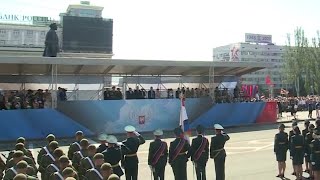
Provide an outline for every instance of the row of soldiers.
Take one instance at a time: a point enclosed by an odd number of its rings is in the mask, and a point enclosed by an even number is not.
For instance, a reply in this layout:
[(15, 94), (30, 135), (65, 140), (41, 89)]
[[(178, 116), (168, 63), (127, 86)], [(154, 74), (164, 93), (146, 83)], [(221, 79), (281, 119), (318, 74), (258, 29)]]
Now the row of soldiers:
[(299, 179), (303, 179), (303, 167), (304, 161), (306, 166), (305, 172), (309, 173), (309, 179), (320, 179), (320, 120), (316, 121), (315, 125), (311, 124), (309, 120), (306, 120), (304, 124), (305, 128), (301, 132), (296, 121), (292, 122), (292, 130), (290, 130), (289, 135), (284, 131), (285, 127), (284, 123), (279, 125), (279, 133), (275, 134), (274, 151), (278, 162), (278, 166), (279, 174), (275, 177), (284, 178), (285, 173), (287, 152), (289, 149), (290, 155), (290, 159), (292, 160), (293, 170), (294, 172), (291, 174), (294, 175)]
[[(103, 134), (98, 137), (101, 144), (97, 147), (84, 138), (83, 132), (79, 131), (75, 134), (75, 142), (70, 145), (66, 156), (53, 135), (51, 134), (47, 136), (47, 145), (41, 148), (38, 154), (37, 159), (38, 169), (31, 152), (25, 148), (25, 138), (18, 138), (15, 150), (10, 152), (6, 162), (1, 161), (0, 166), (0, 171), (5, 173), (3, 179), (8, 180), (37, 179), (37, 173), (40, 172), (42, 180), (62, 180), (66, 179), (87, 180), (111, 180), (120, 179), (121, 176), (125, 175), (126, 180), (137, 180), (138, 176), (138, 166), (139, 162), (137, 154), (140, 145), (145, 143), (144, 138), (137, 132), (133, 126), (126, 126), (127, 138), (125, 141), (119, 142), (115, 136), (111, 135), (108, 136)], [(165, 167), (168, 162), (171, 166), (174, 174), (175, 180), (187, 180), (187, 162), (190, 157), (193, 162), (198, 180), (206, 180), (206, 165), (209, 157), (215, 160), (216, 180), (225, 180), (225, 163), (226, 153), (224, 147), (225, 143), (229, 140), (229, 136), (223, 132), (223, 126), (216, 124), (215, 127), (216, 135), (211, 138), (210, 152), (209, 149), (209, 141), (204, 135), (204, 129), (201, 125), (196, 128), (198, 136), (193, 139), (191, 144), (185, 139), (184, 134), (180, 127), (174, 129), (174, 133), (176, 137), (170, 144), (169, 149), (166, 142), (161, 139), (164, 131), (160, 130), (154, 131), (155, 140), (150, 143), (148, 158), (148, 163), (154, 180), (164, 180)]]

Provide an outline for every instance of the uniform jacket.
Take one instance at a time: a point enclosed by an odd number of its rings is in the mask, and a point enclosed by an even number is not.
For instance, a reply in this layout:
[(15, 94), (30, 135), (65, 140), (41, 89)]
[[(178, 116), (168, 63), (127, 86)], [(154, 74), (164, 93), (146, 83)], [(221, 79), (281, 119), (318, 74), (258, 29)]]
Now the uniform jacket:
[(231, 138), (226, 134), (217, 134), (211, 138), (210, 153), (210, 158), (214, 158), (220, 156), (226, 156), (226, 153), (224, 147), (225, 143)]
[[(209, 156), (209, 142), (207, 138), (206, 138), (202, 135), (198, 135), (197, 137), (192, 140), (191, 148), (190, 149), (188, 153), (191, 158), (191, 160), (201, 164), (206, 164), (208, 160)], [(196, 153), (201, 153), (200, 158), (197, 160), (195, 160)], [(203, 152), (199, 152), (201, 147), (203, 147), (205, 148), (201, 151)]]
[(155, 139), (154, 141), (150, 143), (149, 149), (148, 160), (148, 165), (152, 165), (156, 154), (162, 145), (163, 149), (163, 153), (160, 156), (160, 157), (155, 165), (152, 166), (156, 167), (160, 166), (162, 167), (166, 166), (168, 154), (168, 147), (166, 142), (162, 141), (160, 140), (162, 139)]

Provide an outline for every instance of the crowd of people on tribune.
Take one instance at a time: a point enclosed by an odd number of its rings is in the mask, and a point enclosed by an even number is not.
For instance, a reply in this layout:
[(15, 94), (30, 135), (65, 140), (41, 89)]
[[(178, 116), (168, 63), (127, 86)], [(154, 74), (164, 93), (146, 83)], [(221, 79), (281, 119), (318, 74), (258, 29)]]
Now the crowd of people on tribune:
[[(52, 133), (46, 137), (47, 143), (38, 153), (36, 162), (30, 150), (26, 149), (26, 142), (25, 138), (21, 137), (16, 140), (15, 148), (6, 156), (2, 154), (7, 160), (0, 159), (0, 177), (4, 180), (17, 180), (38, 179), (37, 172), (41, 172), (41, 180), (119, 180), (121, 176), (125, 175), (126, 180), (137, 180), (138, 176), (138, 159), (137, 152), (140, 145), (145, 143), (143, 136), (138, 133), (133, 126), (126, 126), (127, 139), (119, 143), (115, 136), (102, 134), (98, 137), (100, 144), (98, 147), (90, 143), (85, 137), (82, 131), (75, 132), (75, 142), (70, 145), (68, 152), (64, 152), (59, 145), (58, 141)], [(223, 132), (223, 127), (218, 124), (214, 124), (216, 135), (211, 138), (211, 145), (207, 138), (203, 136), (205, 128), (199, 125), (196, 129), (197, 133), (197, 137), (192, 140), (192, 143), (185, 139), (182, 129), (178, 127), (173, 130), (176, 137), (169, 145), (162, 139), (163, 131), (159, 129), (153, 132), (155, 139), (150, 144), (148, 158), (148, 163), (154, 180), (165, 180), (165, 168), (168, 162), (171, 165), (175, 180), (187, 180), (187, 162), (190, 157), (195, 167), (197, 180), (206, 180), (206, 167), (209, 157), (214, 159), (217, 180), (225, 180), (225, 163), (226, 153), (224, 147), (225, 143), (230, 139), (228, 135)]]
[(306, 120), (304, 123), (305, 128), (301, 132), (296, 121), (292, 122), (292, 128), (289, 133), (289, 135), (284, 131), (286, 126), (282, 123), (279, 127), (279, 133), (275, 134), (274, 150), (278, 164), (278, 168), (279, 172), (276, 177), (285, 178), (286, 162), (287, 152), (289, 149), (290, 157), (291, 161), (292, 159), (293, 171), (292, 175), (295, 175), (298, 180), (304, 179), (302, 178), (303, 169), (302, 165), (305, 163), (305, 172), (309, 173), (310, 177), (309, 179), (313, 179), (317, 180), (320, 179), (320, 120), (316, 120), (315, 125), (311, 124), (309, 120)]
[[(187, 98), (194, 98), (205, 97), (209, 96), (209, 89), (205, 88), (189, 88), (181, 87), (183, 88), (178, 88), (174, 91), (173, 89), (167, 89), (164, 96), (161, 90), (159, 89), (153, 89), (153, 87), (151, 87), (148, 91), (144, 88), (140, 89), (138, 85), (134, 91), (131, 87), (125, 93), (125, 98), (128, 99), (155, 99), (168, 98), (166, 99), (180, 98), (181, 93), (182, 94)], [(111, 89), (106, 89), (104, 92), (104, 100), (118, 100), (123, 99), (123, 94), (120, 88), (116, 88), (114, 85)]]

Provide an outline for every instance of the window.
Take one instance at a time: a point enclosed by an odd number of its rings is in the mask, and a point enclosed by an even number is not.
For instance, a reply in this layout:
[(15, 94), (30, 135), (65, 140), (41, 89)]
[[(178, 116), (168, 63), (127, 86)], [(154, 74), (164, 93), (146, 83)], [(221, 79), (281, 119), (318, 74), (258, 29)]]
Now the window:
[(13, 36), (19, 36), (20, 35), (20, 31), (18, 30), (14, 30), (13, 32)]
[(0, 34), (6, 34), (8, 32), (5, 30), (0, 30)]
[(40, 35), (43, 36), (47, 35), (46, 34), (46, 32), (45, 31), (41, 31)]
[(31, 35), (32, 36), (33, 35), (33, 31), (29, 30), (27, 31), (27, 35)]

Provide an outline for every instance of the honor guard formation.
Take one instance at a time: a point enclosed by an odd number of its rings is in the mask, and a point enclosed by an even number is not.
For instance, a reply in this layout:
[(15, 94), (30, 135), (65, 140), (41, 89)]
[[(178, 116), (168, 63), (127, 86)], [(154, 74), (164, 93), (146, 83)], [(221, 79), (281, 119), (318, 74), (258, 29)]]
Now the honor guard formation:
[(309, 174), (308, 179), (320, 180), (320, 120), (316, 120), (315, 125), (311, 124), (309, 120), (305, 120), (304, 124), (305, 128), (301, 132), (296, 121), (292, 122), (292, 128), (289, 132), (289, 136), (285, 131), (285, 125), (280, 123), (279, 128), (279, 133), (275, 134), (274, 146), (274, 150), (278, 164), (278, 168), (279, 174), (275, 176), (283, 179), (285, 178), (286, 162), (287, 152), (289, 149), (290, 157), (292, 161), (293, 169), (292, 175), (295, 175), (298, 180), (305, 179), (302, 175), (303, 173), (303, 164), (305, 164), (305, 172)]
[[(36, 162), (30, 150), (25, 148), (26, 141), (22, 136), (16, 140), (15, 149), (10, 152), (8, 156), (3, 155), (7, 160), (0, 160), (0, 166), (1, 176), (3, 180), (27, 180), (38, 179), (38, 171), (41, 175), (41, 180), (118, 180), (124, 175), (126, 180), (138, 180), (139, 160), (137, 154), (140, 145), (144, 144), (145, 140), (136, 130), (134, 126), (126, 126), (127, 139), (119, 143), (115, 136), (111, 135), (101, 134), (98, 138), (101, 144), (97, 147), (89, 142), (81, 131), (75, 132), (75, 141), (69, 147), (68, 152), (65, 153), (59, 146), (58, 142), (53, 134), (49, 134), (46, 138), (48, 144), (39, 150)], [(225, 163), (226, 153), (224, 147), (225, 143), (230, 139), (228, 135), (223, 132), (223, 127), (218, 124), (214, 124), (215, 134), (211, 139), (211, 145), (204, 135), (204, 127), (199, 125), (196, 129), (198, 135), (193, 139), (191, 145), (180, 127), (174, 129), (175, 138), (169, 145), (162, 139), (163, 131), (158, 129), (153, 132), (155, 139), (150, 144), (148, 158), (148, 162), (151, 172), (151, 179), (158, 180), (165, 180), (165, 168), (168, 162), (172, 169), (175, 180), (187, 180), (187, 161), (191, 159), (198, 180), (206, 180), (206, 167), (209, 157), (214, 160), (217, 180), (225, 180)]]

